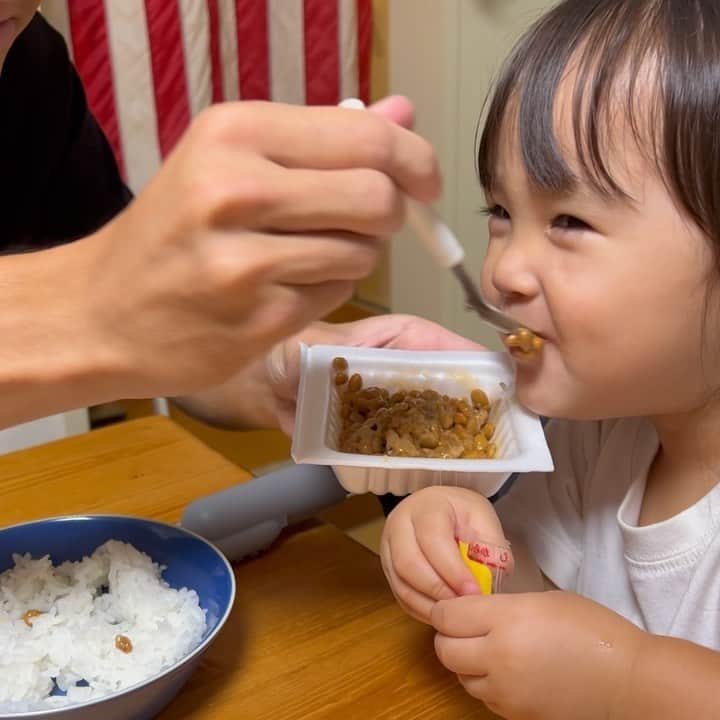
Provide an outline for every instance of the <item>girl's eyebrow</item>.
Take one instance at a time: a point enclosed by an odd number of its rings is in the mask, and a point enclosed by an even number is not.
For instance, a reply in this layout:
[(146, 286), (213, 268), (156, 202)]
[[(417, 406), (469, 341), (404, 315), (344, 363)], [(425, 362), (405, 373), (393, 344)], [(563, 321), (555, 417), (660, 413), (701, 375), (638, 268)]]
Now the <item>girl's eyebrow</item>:
[[(638, 200), (627, 192), (623, 195), (603, 191), (591, 182), (581, 177), (575, 176), (575, 180), (570, 187), (562, 190), (556, 190), (536, 185), (536, 189), (545, 194), (560, 197), (568, 200), (572, 199), (596, 204), (601, 203), (605, 206), (623, 207), (634, 211), (638, 210)], [(498, 196), (508, 197), (509, 193), (502, 177), (498, 173), (493, 176), (492, 187), (481, 186), (483, 193), (494, 198)]]
[(628, 193), (622, 194), (604, 191), (590, 183), (579, 178), (570, 188), (557, 194), (563, 197), (592, 205), (596, 205), (600, 204), (606, 208), (629, 209), (633, 211), (638, 211), (638, 205), (637, 199)]

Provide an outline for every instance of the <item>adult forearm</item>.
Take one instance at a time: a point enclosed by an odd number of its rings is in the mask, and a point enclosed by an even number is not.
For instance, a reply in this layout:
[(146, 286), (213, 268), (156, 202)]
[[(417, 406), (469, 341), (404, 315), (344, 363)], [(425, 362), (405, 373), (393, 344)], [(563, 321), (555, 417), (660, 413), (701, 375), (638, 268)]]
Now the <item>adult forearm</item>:
[(92, 301), (87, 292), (87, 266), (84, 261), (85, 246), (85, 241), (78, 244), (35, 253), (0, 257), (0, 336), (0, 428), (57, 412), (90, 405), (117, 397), (122, 374), (119, 364), (103, 346), (102, 340), (92, 325), (88, 311)]

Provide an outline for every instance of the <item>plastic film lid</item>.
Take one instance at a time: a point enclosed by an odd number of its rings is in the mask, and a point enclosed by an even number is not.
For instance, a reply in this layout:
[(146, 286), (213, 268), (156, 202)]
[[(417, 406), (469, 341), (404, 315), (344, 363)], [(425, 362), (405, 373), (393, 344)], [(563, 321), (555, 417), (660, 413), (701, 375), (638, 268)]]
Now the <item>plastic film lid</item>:
[(503, 579), (513, 571), (514, 563), (511, 550), (509, 545), (499, 546), (476, 538), (460, 539), (457, 542), (464, 561), (472, 573), (483, 594), (497, 593), (501, 591)]

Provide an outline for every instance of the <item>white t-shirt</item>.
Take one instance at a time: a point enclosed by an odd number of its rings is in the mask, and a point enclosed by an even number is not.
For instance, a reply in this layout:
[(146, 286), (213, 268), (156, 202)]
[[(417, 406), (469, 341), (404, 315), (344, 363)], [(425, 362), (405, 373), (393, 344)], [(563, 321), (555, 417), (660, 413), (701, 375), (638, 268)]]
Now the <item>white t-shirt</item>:
[(495, 505), (508, 535), (523, 538), (544, 574), (560, 588), (586, 596), (614, 610), (650, 633), (684, 638), (720, 651), (720, 484), (689, 509), (665, 521), (641, 528), (637, 525), (648, 469), (659, 447), (656, 432), (649, 420), (633, 418), (600, 422), (552, 421), (546, 429), (556, 468), (552, 473), (529, 473), (518, 478), (510, 492)]

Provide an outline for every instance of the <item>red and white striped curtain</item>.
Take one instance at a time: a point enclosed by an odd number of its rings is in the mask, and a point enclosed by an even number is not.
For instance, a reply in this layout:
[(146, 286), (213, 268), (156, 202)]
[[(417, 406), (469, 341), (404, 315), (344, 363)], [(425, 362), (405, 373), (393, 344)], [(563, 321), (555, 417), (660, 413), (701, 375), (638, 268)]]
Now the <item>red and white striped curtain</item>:
[(109, 138), (128, 184), (136, 192), (146, 183), (186, 127), (191, 117), (209, 104), (225, 100), (261, 99), (300, 104), (335, 104), (345, 97), (358, 96), (368, 101), (372, 24), (372, 0), (43, 0), (42, 13), (63, 34), (85, 86), (91, 108)]

